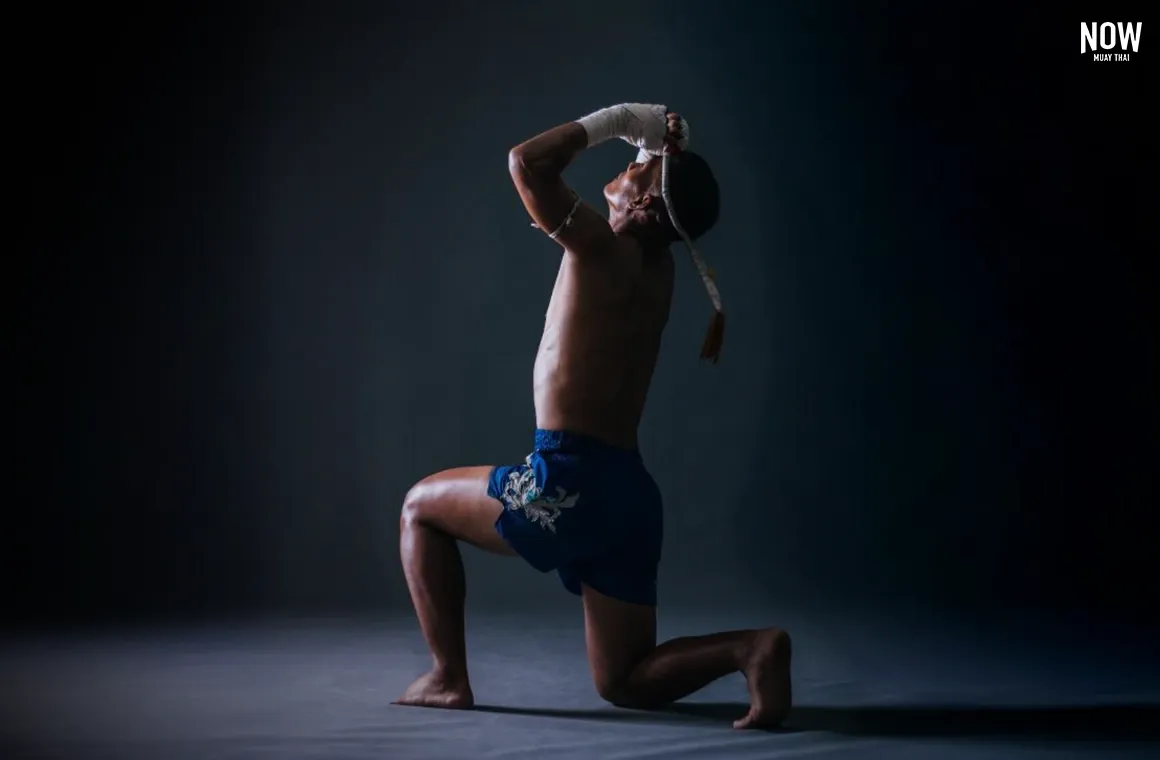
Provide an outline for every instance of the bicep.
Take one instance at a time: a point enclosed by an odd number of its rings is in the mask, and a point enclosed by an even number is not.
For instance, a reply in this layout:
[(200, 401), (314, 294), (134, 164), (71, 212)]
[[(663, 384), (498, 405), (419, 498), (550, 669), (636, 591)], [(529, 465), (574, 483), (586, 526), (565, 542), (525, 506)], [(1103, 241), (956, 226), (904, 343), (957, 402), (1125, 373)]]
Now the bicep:
[(557, 231), (555, 240), (569, 250), (580, 255), (601, 250), (614, 243), (615, 237), (606, 219), (592, 207), (580, 201), (575, 192), (567, 186), (560, 174), (532, 172), (524, 166), (517, 152), (513, 152), (509, 158), (509, 169), (514, 183), (522, 201), (533, 221), (546, 235)]

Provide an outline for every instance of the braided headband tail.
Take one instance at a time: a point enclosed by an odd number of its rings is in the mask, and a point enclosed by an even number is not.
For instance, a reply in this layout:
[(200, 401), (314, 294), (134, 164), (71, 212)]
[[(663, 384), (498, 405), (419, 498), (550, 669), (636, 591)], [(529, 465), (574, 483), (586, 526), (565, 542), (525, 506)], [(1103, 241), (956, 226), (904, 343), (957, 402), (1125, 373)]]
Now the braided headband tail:
[(725, 316), (722, 310), (721, 298), (712, 274), (677, 218), (671, 197), (669, 185), (669, 170), (670, 154), (665, 153), (662, 162), (662, 195), (670, 221), (688, 249), (692, 260), (700, 276), (714, 308), (715, 312), (704, 340), (700, 357), (716, 365), (722, 347), (725, 324)]

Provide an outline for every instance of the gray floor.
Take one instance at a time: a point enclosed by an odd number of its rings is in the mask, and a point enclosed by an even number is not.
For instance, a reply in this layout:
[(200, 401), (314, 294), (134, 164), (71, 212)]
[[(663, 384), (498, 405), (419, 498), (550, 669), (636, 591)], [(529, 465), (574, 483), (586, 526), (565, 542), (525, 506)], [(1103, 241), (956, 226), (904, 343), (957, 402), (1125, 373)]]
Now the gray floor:
[[(666, 713), (646, 713), (611, 709), (598, 700), (588, 679), (579, 619), (472, 618), (470, 648), (478, 710), (457, 712), (396, 707), (389, 704), (428, 661), (411, 619), (368, 624), (332, 622), (274, 626), (109, 633), (7, 640), (0, 652), (0, 717), (6, 758), (155, 758), (159, 760), (258, 758), (398, 759), (415, 758), (811, 758), (1101, 758), (1156, 757), (1160, 746), (1160, 669), (1141, 660), (1131, 645), (1099, 647), (1095, 657), (1084, 636), (1060, 636), (1057, 643), (1004, 631), (965, 633), (914, 626), (795, 621), (795, 709), (784, 732), (734, 732), (729, 721), (745, 711), (743, 679), (727, 678)], [(688, 618), (663, 622), (666, 637), (731, 626), (738, 621)]]

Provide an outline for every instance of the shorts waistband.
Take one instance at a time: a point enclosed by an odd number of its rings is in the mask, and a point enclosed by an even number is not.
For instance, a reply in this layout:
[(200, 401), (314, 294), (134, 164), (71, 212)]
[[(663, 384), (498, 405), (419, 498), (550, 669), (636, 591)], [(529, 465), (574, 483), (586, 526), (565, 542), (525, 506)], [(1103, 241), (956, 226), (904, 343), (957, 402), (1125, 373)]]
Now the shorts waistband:
[(535, 451), (540, 452), (550, 452), (637, 460), (641, 458), (639, 451), (619, 447), (592, 436), (564, 430), (553, 430), (535, 429)]

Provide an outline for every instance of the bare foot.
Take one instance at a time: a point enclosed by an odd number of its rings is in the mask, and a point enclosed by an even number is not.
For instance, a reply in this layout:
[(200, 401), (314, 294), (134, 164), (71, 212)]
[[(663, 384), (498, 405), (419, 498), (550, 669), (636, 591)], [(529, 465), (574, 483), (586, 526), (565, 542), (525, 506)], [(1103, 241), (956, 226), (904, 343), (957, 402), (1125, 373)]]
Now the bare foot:
[(474, 703), (474, 698), (468, 679), (464, 677), (452, 677), (443, 671), (433, 670), (414, 681), (402, 696), (392, 704), (401, 705), (431, 707), (449, 709), (470, 709)]
[(787, 633), (779, 629), (770, 628), (755, 632), (744, 674), (747, 681), (751, 704), (748, 714), (732, 724), (736, 729), (769, 728), (779, 726), (788, 714), (792, 699), (790, 671), (791, 641)]

